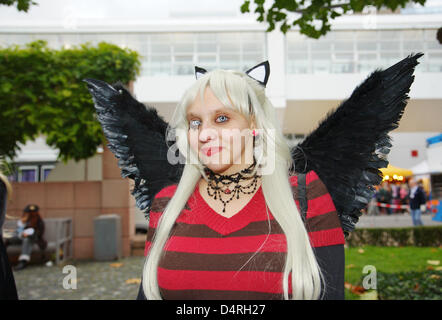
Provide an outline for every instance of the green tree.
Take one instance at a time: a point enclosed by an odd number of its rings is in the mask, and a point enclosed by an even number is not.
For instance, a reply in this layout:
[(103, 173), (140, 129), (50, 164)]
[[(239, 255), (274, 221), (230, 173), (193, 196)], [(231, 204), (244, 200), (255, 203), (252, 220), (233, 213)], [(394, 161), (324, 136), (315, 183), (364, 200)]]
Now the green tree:
[(32, 5), (38, 5), (37, 3), (31, 0), (0, 0), (0, 5), (5, 5), (9, 6), (16, 5), (18, 11), (23, 11), (27, 12)]
[(139, 73), (140, 63), (138, 53), (129, 49), (122, 49), (115, 45), (102, 42), (94, 47), (89, 44), (84, 44), (78, 47), (57, 50), (48, 48), (46, 42), (41, 40), (30, 43), (23, 48), (16, 46), (0, 49), (0, 128), (0, 154), (12, 159), (19, 149), (18, 142), (24, 144), (28, 140), (33, 140), (40, 134), (46, 135), (47, 144), (60, 150), (59, 158), (65, 162), (71, 159), (79, 160), (88, 158), (94, 155), (98, 146), (104, 143), (105, 139), (100, 125), (96, 117), (92, 99), (82, 78), (95, 78), (111, 83), (118, 81), (129, 83)]
[[(367, 6), (373, 6), (378, 9), (387, 8), (394, 11), (399, 7), (403, 8), (410, 2), (424, 5), (426, 0), (343, 0), (339, 1), (325, 0), (313, 0), (309, 1), (303, 0), (274, 0), (272, 6), (267, 10), (264, 8), (265, 0), (254, 0), (256, 7), (254, 12), (259, 14), (257, 21), (262, 22), (265, 20), (268, 24), (268, 32), (275, 30), (275, 23), (281, 23), (280, 29), (284, 34), (293, 26), (299, 26), (301, 33), (316, 39), (330, 31), (330, 20), (345, 14), (358, 13), (362, 12)], [(245, 0), (241, 7), (241, 12), (246, 13), (250, 12), (250, 0)], [(314, 20), (319, 20), (321, 24), (319, 31), (315, 27)]]

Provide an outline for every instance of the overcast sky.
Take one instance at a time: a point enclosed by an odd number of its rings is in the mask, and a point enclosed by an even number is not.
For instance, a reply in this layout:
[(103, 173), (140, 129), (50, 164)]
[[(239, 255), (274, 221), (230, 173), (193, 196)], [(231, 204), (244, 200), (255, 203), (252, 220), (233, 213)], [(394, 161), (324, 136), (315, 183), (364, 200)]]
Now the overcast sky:
[[(4, 25), (6, 21), (44, 20), (51, 23), (68, 18), (87, 21), (100, 19), (129, 20), (154, 20), (172, 18), (207, 18), (213, 16), (222, 17), (252, 19), (256, 19), (257, 14), (240, 14), (240, 7), (244, 0), (133, 0), (35, 0), (39, 6), (32, 6), (28, 13), (20, 12), (14, 7), (0, 6), (0, 18)], [(442, 14), (442, 0), (428, 0), (424, 9), (419, 5), (415, 5), (416, 11), (431, 12), (437, 11)], [(267, 6), (271, 5), (272, 1), (267, 1)], [(256, 8), (252, 1), (251, 9)]]
[(15, 7), (0, 6), (0, 16), (2, 20), (5, 19), (11, 20), (34, 19), (60, 20), (68, 16), (80, 19), (92, 20), (99, 19), (134, 19), (138, 20), (149, 19), (154, 19), (177, 18), (181, 17), (186, 18), (190, 16), (197, 17), (219, 16), (238, 17), (243, 16), (240, 12), (240, 7), (243, 1), (239, 0), (160, 0), (155, 0), (36, 0), (39, 6), (32, 6), (28, 12), (19, 12)]

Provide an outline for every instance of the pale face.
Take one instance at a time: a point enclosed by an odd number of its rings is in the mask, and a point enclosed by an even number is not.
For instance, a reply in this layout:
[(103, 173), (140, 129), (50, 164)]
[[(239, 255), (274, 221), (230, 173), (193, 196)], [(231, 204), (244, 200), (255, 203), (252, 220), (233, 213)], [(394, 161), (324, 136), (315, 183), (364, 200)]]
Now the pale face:
[(241, 114), (225, 106), (218, 100), (209, 87), (207, 87), (204, 93), (204, 105), (200, 100), (198, 95), (193, 103), (187, 108), (187, 119), (189, 123), (188, 139), (190, 146), (195, 152), (202, 163), (214, 172), (226, 175), (235, 173), (249, 166), (253, 161), (253, 136), (250, 130), (254, 128), (254, 122), (250, 125), (245, 117)]

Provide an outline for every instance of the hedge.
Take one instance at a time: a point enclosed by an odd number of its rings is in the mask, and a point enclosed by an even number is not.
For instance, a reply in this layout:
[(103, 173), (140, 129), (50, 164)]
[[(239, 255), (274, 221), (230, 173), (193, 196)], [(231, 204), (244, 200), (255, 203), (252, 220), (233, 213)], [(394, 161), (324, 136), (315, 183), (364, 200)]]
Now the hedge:
[(366, 228), (356, 229), (350, 234), (346, 240), (347, 245), (351, 247), (356, 247), (364, 245), (383, 246), (407, 246), (430, 247), (437, 247), (441, 245), (442, 233), (442, 226), (419, 226), (417, 227), (393, 228)]
[(394, 273), (377, 272), (377, 295), (379, 300), (442, 300), (442, 271), (432, 270), (428, 270), (426, 271), (417, 271)]

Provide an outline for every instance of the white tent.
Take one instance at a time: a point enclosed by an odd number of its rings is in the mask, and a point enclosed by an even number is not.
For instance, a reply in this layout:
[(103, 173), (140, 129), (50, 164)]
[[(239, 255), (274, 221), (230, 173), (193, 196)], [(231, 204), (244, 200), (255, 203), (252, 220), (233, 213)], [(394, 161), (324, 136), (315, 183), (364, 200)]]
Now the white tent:
[(442, 173), (442, 141), (436, 143), (432, 143), (427, 149), (427, 157), (428, 161), (429, 169), (432, 173)]
[(424, 175), (429, 173), (430, 171), (429, 167), (428, 162), (427, 160), (424, 160), (413, 167), (409, 169), (413, 172), (413, 175)]

